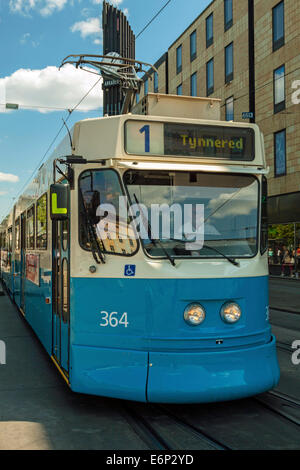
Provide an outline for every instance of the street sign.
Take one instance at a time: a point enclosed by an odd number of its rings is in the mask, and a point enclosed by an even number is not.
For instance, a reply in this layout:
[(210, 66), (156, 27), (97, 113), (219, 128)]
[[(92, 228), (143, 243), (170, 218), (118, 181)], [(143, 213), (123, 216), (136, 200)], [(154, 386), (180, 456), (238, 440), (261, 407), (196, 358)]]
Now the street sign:
[(243, 112), (242, 114), (242, 118), (245, 119), (253, 119), (254, 117), (254, 113), (252, 112)]

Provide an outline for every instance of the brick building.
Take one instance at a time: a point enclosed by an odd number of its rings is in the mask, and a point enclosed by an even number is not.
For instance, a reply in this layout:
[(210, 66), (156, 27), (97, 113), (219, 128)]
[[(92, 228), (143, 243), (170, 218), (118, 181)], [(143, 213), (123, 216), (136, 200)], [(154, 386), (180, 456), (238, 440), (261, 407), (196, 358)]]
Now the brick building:
[(254, 116), (247, 121), (257, 122), (264, 134), (267, 160), (270, 169), (269, 178), (270, 216), (272, 222), (300, 222), (300, 103), (300, 95), (295, 88), (295, 82), (300, 79), (300, 5), (293, 0), (213, 0), (208, 6), (176, 40), (156, 63), (158, 74), (152, 72), (152, 81), (145, 76), (139, 99), (149, 91), (182, 95), (209, 96), (222, 99), (222, 119), (226, 120), (243, 121), (243, 112), (251, 112)]

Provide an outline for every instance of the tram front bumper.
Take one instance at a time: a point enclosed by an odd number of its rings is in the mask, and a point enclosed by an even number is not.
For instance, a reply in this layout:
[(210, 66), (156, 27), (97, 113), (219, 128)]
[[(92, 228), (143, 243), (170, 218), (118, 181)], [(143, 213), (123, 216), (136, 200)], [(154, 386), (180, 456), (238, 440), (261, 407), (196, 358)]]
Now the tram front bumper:
[(78, 392), (145, 402), (170, 403), (205, 403), (238, 399), (258, 394), (269, 390), (275, 386), (279, 379), (279, 370), (276, 353), (276, 342), (274, 336), (269, 343), (260, 345), (209, 352), (209, 351), (193, 353), (153, 352), (83, 347), (85, 346), (73, 346), (72, 357), (72, 367), (70, 377), (71, 389)]
[(151, 352), (149, 356), (149, 369), (147, 391), (147, 398), (148, 402), (169, 403), (205, 403), (238, 399), (258, 394), (271, 389), (278, 383), (280, 374), (276, 353), (276, 341), (273, 335), (271, 341), (266, 344), (236, 349), (229, 349), (225, 351), (193, 353), (167, 353)]

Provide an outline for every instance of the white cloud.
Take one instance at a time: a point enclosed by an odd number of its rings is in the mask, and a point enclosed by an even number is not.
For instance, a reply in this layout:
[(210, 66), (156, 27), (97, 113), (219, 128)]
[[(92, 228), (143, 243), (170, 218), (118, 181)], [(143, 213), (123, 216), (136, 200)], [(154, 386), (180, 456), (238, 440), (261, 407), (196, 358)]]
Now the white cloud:
[[(42, 107), (49, 107), (70, 109), (74, 108), (83, 96), (90, 90), (97, 80), (97, 76), (75, 68), (68, 64), (59, 71), (57, 67), (49, 66), (41, 70), (19, 69), (10, 76), (0, 79), (0, 90), (4, 88), (6, 92), (6, 102), (19, 104), (20, 108), (24, 107), (29, 108), (36, 109), (41, 112), (47, 112), (52, 110), (43, 109)], [(101, 82), (91, 91), (82, 103), (77, 109), (83, 111), (87, 111), (92, 109), (96, 109), (102, 106), (102, 91)]]
[(15, 175), (7, 173), (4, 173), (0, 172), (0, 182), (8, 182), (15, 183), (19, 181), (19, 177)]
[(71, 28), (70, 27), (71, 32), (80, 32), (82, 38), (84, 38), (91, 35), (98, 35), (102, 33), (102, 29), (100, 25), (100, 19), (96, 17), (92, 18), (90, 18), (85, 21), (76, 22)]
[(63, 9), (69, 0), (9, 0), (9, 4), (10, 10), (14, 13), (18, 13), (28, 15), (31, 11), (35, 10), (39, 12), (43, 16), (48, 16), (55, 12), (55, 11), (59, 11)]
[(0, 196), (3, 196), (7, 194), (7, 191), (0, 191)]
[(21, 37), (20, 42), (21, 44), (25, 44), (27, 42), (31, 35), (29, 34), (31, 33), (26, 33)]
[(40, 44), (39, 43), (31, 39), (31, 35), (30, 33), (27, 33), (23, 34), (20, 40), (20, 44), (24, 45), (29, 43), (30, 44), (34, 47), (36, 47)]
[(69, 0), (46, 0), (45, 5), (40, 11), (40, 14), (43, 16), (48, 16), (52, 14), (55, 10), (62, 10), (68, 1)]
[[(11, 12), (25, 15), (29, 16), (31, 12), (36, 11), (41, 15), (46, 17), (51, 15), (57, 11), (61, 11), (67, 4), (74, 5), (74, 0), (9, 0), (9, 7)], [(111, 0), (110, 2), (113, 6), (118, 7), (123, 3), (123, 0)], [(103, 0), (92, 0), (92, 4), (99, 5), (103, 3)], [(82, 11), (86, 14), (89, 10), (85, 7)], [(127, 9), (123, 11), (126, 15), (125, 11), (129, 12)], [(78, 0), (79, 4), (82, 0)]]

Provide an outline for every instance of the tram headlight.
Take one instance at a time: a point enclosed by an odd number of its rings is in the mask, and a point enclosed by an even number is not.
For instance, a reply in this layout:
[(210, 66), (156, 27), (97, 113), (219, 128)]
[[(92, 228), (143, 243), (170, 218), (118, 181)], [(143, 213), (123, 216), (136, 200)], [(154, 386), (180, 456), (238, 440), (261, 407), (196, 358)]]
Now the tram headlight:
[(226, 323), (231, 324), (235, 323), (240, 320), (242, 312), (240, 307), (237, 303), (233, 302), (228, 302), (222, 306), (220, 313), (222, 320)]
[(204, 309), (201, 305), (197, 303), (194, 303), (187, 306), (184, 312), (184, 320), (191, 326), (197, 326), (201, 324), (205, 319), (206, 314)]

